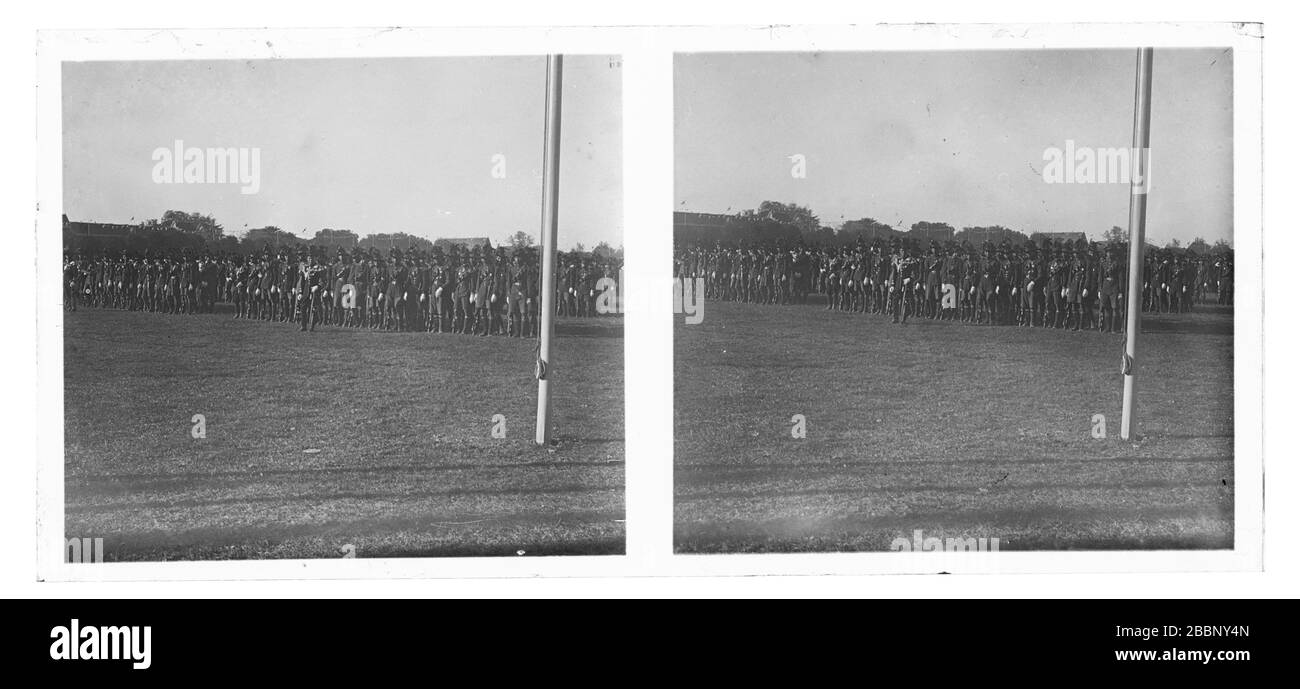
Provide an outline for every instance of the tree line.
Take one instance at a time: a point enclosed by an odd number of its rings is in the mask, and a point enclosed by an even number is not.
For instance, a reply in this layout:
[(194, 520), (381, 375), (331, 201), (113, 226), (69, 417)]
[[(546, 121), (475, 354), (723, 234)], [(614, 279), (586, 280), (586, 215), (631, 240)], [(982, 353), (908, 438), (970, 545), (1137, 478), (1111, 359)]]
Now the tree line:
[[(677, 228), (675, 237), (680, 242), (710, 246), (717, 241), (730, 244), (748, 243), (793, 245), (800, 242), (806, 245), (836, 247), (896, 238), (920, 238), (924, 244), (933, 239), (942, 243), (949, 239), (979, 247), (988, 242), (997, 245), (1007, 242), (1016, 245), (1031, 241), (1038, 243), (1045, 235), (1037, 232), (1027, 233), (997, 225), (956, 228), (946, 222), (932, 221), (918, 221), (905, 228), (901, 222), (892, 225), (870, 217), (845, 221), (834, 227), (822, 224), (820, 218), (809, 208), (798, 204), (764, 200), (757, 208), (744, 210), (726, 218), (725, 223), (711, 227)], [(1184, 247), (1178, 239), (1171, 239), (1166, 248), (1185, 249), (1201, 253), (1217, 253), (1231, 250), (1230, 242), (1221, 239), (1212, 245), (1198, 237)], [(1103, 241), (1127, 242), (1128, 233), (1117, 225), (1103, 233)]]
[[(297, 234), (273, 225), (246, 229), (239, 235), (227, 234), (222, 226), (212, 215), (168, 209), (161, 217), (131, 224), (110, 224), (73, 222), (64, 217), (64, 245), (67, 250), (91, 253), (147, 252), (165, 254), (179, 251), (238, 254), (248, 255), (288, 248), (311, 247), (377, 249), (386, 255), (390, 249), (432, 252), (436, 242), (404, 232), (366, 234), (364, 237), (349, 229), (321, 228), (309, 237), (305, 228)], [(519, 230), (504, 242), (511, 250), (536, 246), (532, 236)], [(592, 255), (622, 260), (623, 250), (602, 241), (591, 250)], [(490, 239), (483, 237), (479, 245), (489, 249), (494, 248)], [(580, 242), (574, 249), (577, 253), (589, 253)]]

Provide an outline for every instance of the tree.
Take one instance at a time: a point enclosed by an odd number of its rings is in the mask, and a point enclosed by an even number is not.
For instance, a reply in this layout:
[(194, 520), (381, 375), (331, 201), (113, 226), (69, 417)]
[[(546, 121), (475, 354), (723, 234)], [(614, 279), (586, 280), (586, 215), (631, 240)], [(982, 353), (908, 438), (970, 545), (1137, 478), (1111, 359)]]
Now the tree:
[(1167, 243), (1166, 248), (1176, 249), (1181, 247), (1181, 242), (1177, 238), (1173, 238)]
[(607, 241), (600, 241), (592, 250), (592, 255), (605, 260), (609, 260), (614, 259), (621, 260), (622, 256), (622, 249), (615, 250)]
[(851, 220), (843, 223), (835, 237), (839, 244), (847, 245), (862, 241), (868, 243), (877, 239), (888, 239), (902, 234), (900, 231), (888, 225), (873, 218), (868, 217), (857, 220)]
[(922, 233), (927, 233), (933, 231), (951, 232), (955, 233), (955, 229), (947, 223), (941, 222), (919, 221), (911, 225), (911, 231)]
[(786, 204), (774, 201), (763, 201), (757, 210), (749, 212), (759, 216), (764, 216), (778, 224), (793, 227), (801, 232), (808, 230), (816, 231), (821, 225), (818, 218), (809, 208), (795, 204)]
[(833, 227), (824, 226), (812, 231), (805, 230), (800, 233), (800, 239), (806, 244), (811, 246), (832, 245), (836, 240), (836, 232)]
[(1103, 242), (1114, 243), (1125, 243), (1128, 239), (1128, 234), (1125, 230), (1118, 226), (1113, 226), (1103, 234)]
[(1199, 255), (1209, 253), (1211, 246), (1201, 237), (1196, 237), (1192, 242), (1188, 244), (1187, 249)]
[(328, 228), (325, 228), (317, 231), (309, 244), (330, 247), (340, 247), (349, 248), (357, 246), (359, 242), (359, 238), (357, 234), (351, 230), (341, 229), (337, 230)]
[(215, 242), (219, 240), (224, 232), (222, 226), (210, 215), (173, 210), (167, 210), (155, 225), (157, 227), (169, 227), (186, 233), (199, 235), (206, 241)]
[[(434, 244), (430, 240), (403, 232), (387, 233), (369, 234), (358, 242), (357, 247), (367, 250), (373, 248), (381, 252), (386, 252), (396, 249), (403, 252), (414, 250), (432, 251)], [(490, 244), (485, 242), (485, 249), (490, 250)]]
[(262, 228), (256, 228), (248, 230), (240, 241), (241, 249), (246, 253), (258, 253), (269, 248), (276, 248), (284, 246), (293, 247), (303, 243), (302, 239), (292, 233), (275, 226), (267, 226)]
[(508, 243), (512, 251), (520, 249), (527, 249), (533, 247), (535, 243), (533, 236), (521, 230), (516, 232), (508, 239)]
[(820, 221), (810, 209), (796, 204), (786, 204), (774, 201), (763, 201), (757, 209), (744, 210), (737, 214), (728, 226), (727, 239), (745, 242), (791, 244), (804, 236), (818, 232), (821, 227)]
[(975, 247), (981, 247), (986, 242), (997, 245), (1007, 242), (1013, 245), (1022, 245), (1030, 240), (1029, 235), (997, 225), (985, 227), (965, 227), (954, 235), (954, 240), (960, 243), (968, 242)]
[(229, 235), (224, 235), (215, 245), (215, 250), (224, 253), (238, 253), (240, 246), (240, 242), (237, 237)]

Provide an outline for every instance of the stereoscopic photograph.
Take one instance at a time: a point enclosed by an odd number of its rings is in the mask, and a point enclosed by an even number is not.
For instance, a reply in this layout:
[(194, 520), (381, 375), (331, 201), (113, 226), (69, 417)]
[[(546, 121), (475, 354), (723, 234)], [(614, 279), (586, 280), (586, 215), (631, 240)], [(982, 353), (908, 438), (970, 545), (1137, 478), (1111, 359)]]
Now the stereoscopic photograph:
[(685, 294), (704, 300), (700, 319), (676, 319), (674, 326), (675, 550), (680, 553), (885, 551), (1230, 550), (1234, 547), (1234, 405), (1233, 49), (1205, 48), (736, 53), (688, 53), (675, 56), (674, 273)]
[(615, 300), (623, 261), (621, 63), (616, 56), (548, 56), (64, 62), (62, 66), (64, 517), (69, 559), (84, 562), (291, 558), (595, 555), (624, 553), (623, 318)]

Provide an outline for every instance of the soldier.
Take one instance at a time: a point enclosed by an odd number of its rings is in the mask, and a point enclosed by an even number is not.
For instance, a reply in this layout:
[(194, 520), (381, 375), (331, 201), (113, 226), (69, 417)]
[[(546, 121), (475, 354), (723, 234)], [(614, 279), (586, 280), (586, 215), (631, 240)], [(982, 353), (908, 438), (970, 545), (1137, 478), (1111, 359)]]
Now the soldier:
[(351, 253), (350, 281), (354, 289), (352, 307), (347, 309), (345, 316), (345, 323), (351, 327), (364, 327), (367, 317), (368, 295), (369, 285), (371, 281), (370, 268), (366, 255), (359, 247), (354, 247)]
[(231, 289), (235, 308), (235, 314), (234, 318), (238, 319), (243, 318), (246, 305), (245, 302), (245, 287), (248, 277), (248, 267), (246, 263), (246, 259), (242, 256), (237, 256), (233, 259), (235, 263), (231, 281), (232, 285)]
[(792, 289), (794, 301), (800, 304), (807, 304), (810, 282), (812, 258), (806, 247), (800, 246), (794, 255), (791, 265), (792, 273)]
[(300, 254), (299, 269), (299, 282), (297, 286), (299, 301), (300, 332), (314, 331), (315, 326), (322, 316), (323, 305), (322, 300), (323, 282), (325, 278), (325, 270), (315, 253), (309, 254), (305, 248)]
[(1124, 329), (1124, 307), (1123, 302), (1127, 277), (1126, 266), (1119, 256), (1119, 248), (1113, 245), (1107, 248), (1105, 259), (1101, 261), (1100, 271), (1101, 283), (1099, 288), (1101, 305), (1101, 332), (1122, 333)]
[(1080, 294), (1080, 305), (1083, 321), (1083, 327), (1092, 330), (1100, 330), (1099, 309), (1094, 309), (1094, 304), (1098, 304), (1100, 281), (1100, 262), (1098, 252), (1098, 248), (1094, 242), (1083, 255), (1085, 275)]
[(506, 302), (511, 285), (511, 276), (508, 267), (503, 247), (498, 247), (497, 251), (491, 262), (491, 281), (488, 299), (488, 306), (489, 318), (488, 323), (490, 335), (508, 335)]
[(1016, 304), (1018, 290), (1020, 267), (1020, 262), (1014, 258), (1014, 249), (1005, 241), (1002, 249), (998, 255), (999, 267), (996, 291), (999, 317), (998, 324), (1005, 325), (1012, 323), (1012, 310)]
[(450, 313), (449, 306), (451, 302), (449, 288), (451, 283), (448, 268), (440, 247), (435, 247), (430, 274), (430, 294), (431, 316), (430, 331), (441, 334), (448, 325), (445, 319)]
[(910, 277), (906, 275), (907, 263), (899, 240), (895, 239), (891, 243), (890, 275), (887, 282), (888, 286), (889, 311), (891, 315), (893, 323), (906, 322), (905, 303), (905, 290), (910, 282)]
[(386, 307), (384, 329), (402, 331), (405, 326), (405, 318), (407, 302), (407, 285), (409, 278), (409, 271), (400, 249), (391, 248), (388, 262), (389, 268), (388, 276), (389, 280), (386, 296)]
[(1170, 301), (1170, 311), (1176, 313), (1186, 312), (1186, 280), (1185, 271), (1186, 267), (1180, 255), (1174, 253), (1169, 270), (1168, 283), (1168, 290)]
[(1216, 302), (1220, 305), (1229, 305), (1233, 304), (1234, 274), (1232, 259), (1228, 256), (1221, 256), (1216, 262), (1215, 266), (1217, 275), (1216, 282)]
[(77, 261), (65, 250), (63, 273), (64, 309), (75, 313), (79, 297), (79, 277), (80, 269)]
[(994, 324), (998, 314), (998, 280), (1001, 267), (994, 254), (992, 244), (985, 243), (984, 259), (980, 266), (978, 287), (976, 293), (977, 299), (978, 323), (987, 321), (990, 325)]
[(215, 313), (216, 308), (217, 286), (219, 278), (219, 270), (217, 262), (211, 255), (205, 253), (203, 262), (200, 269), (201, 300), (200, 305), (204, 313)]
[(1069, 263), (1065, 260), (1064, 252), (1055, 248), (1052, 253), (1052, 258), (1048, 265), (1048, 275), (1045, 291), (1047, 314), (1051, 322), (1051, 327), (1059, 329), (1064, 326), (1067, 308), (1065, 297), (1065, 292), (1068, 280)]
[[(597, 276), (594, 267), (589, 259), (583, 259), (579, 268), (577, 289), (579, 304), (579, 317), (590, 317), (595, 315), (595, 292), (594, 287)], [(699, 277), (698, 263), (692, 262), (692, 278)]]
[(1065, 326), (1067, 330), (1079, 331), (1082, 322), (1081, 295), (1084, 285), (1087, 271), (1082, 252), (1075, 251), (1069, 265), (1065, 287), (1065, 297), (1067, 312)]
[(850, 311), (857, 294), (853, 278), (854, 270), (854, 256), (846, 250), (842, 254), (839, 270), (838, 282), (840, 293), (839, 309), (843, 311)]
[(525, 308), (525, 293), (527, 278), (527, 268), (523, 260), (523, 249), (516, 249), (511, 257), (511, 262), (507, 271), (506, 312), (508, 335), (517, 338), (522, 337), (527, 318)]
[(368, 318), (368, 328), (377, 330), (383, 326), (388, 307), (388, 298), (389, 270), (387, 262), (383, 261), (377, 249), (372, 247), (370, 255), (370, 278), (368, 291), (370, 296), (367, 304)]
[(524, 314), (530, 324), (525, 329), (525, 336), (540, 337), (540, 313), (541, 305), (540, 292), (542, 280), (542, 273), (540, 264), (535, 253), (530, 251), (526, 256), (527, 270), (524, 275)]
[(1024, 248), (1019, 288), (1019, 300), (1018, 323), (1021, 327), (1034, 327), (1035, 322), (1040, 316), (1041, 305), (1039, 285), (1041, 284), (1043, 271), (1036, 245), (1029, 241)]
[(840, 282), (841, 268), (842, 261), (838, 255), (832, 255), (826, 265), (825, 272), (825, 287), (828, 300), (827, 310), (837, 310), (842, 299)]
[(938, 244), (932, 241), (927, 253), (924, 264), (924, 272), (925, 276), (923, 301), (924, 305), (923, 317), (933, 320), (939, 316), (940, 302), (942, 296), (943, 274), (943, 259), (939, 252)]
[(472, 335), (480, 335), (480, 325), (482, 329), (481, 336), (486, 337), (489, 333), (490, 320), (489, 305), (489, 299), (492, 295), (493, 279), (493, 269), (489, 262), (490, 257), (484, 254), (480, 259), (478, 267), (474, 294), (475, 317)]
[(475, 287), (475, 279), (476, 271), (471, 268), (472, 254), (461, 257), (456, 257), (453, 298), (453, 312), (452, 332), (459, 334), (468, 334), (470, 326), (469, 322), (472, 314), (472, 297)]

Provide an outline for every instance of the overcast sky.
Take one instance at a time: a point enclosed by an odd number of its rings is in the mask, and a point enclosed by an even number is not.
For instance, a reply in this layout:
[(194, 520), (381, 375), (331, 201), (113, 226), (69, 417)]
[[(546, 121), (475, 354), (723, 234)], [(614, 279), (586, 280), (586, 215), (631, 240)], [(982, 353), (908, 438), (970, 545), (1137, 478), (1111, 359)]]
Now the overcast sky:
[[(1135, 50), (1046, 51), (705, 54), (678, 55), (675, 64), (676, 155), (675, 180), (677, 210), (733, 212), (771, 200), (809, 205), (827, 226), (867, 216), (905, 229), (918, 220), (944, 221), (958, 228), (998, 224), (1022, 231), (1083, 231), (1098, 236), (1113, 225), (1127, 226), (1129, 187), (1115, 184), (1047, 184), (1042, 177), (1044, 149), (1074, 140), (1077, 146), (1126, 148), (1132, 141)], [(1157, 49), (1154, 55), (1151, 135), (1152, 185), (1148, 209), (1148, 235), (1154, 242), (1232, 239), (1232, 109), (1231, 52), (1224, 49)], [(805, 156), (807, 177), (793, 179), (791, 155)]]
[[(64, 129), (64, 212), (73, 220), (124, 223), (159, 217), (167, 209), (211, 213), (230, 234), (271, 224), (308, 238), (321, 228), (351, 229), (359, 234), (402, 231), (429, 238), (487, 235), (496, 243), (520, 229), (539, 237), (545, 74), (544, 57), (65, 63), (63, 75)], [(561, 163), (560, 246), (622, 244), (621, 69), (606, 57), (570, 56), (565, 59)], [(153, 183), (154, 149), (171, 147), (177, 138), (194, 147), (258, 147), (261, 159), (261, 189), (256, 195), (242, 195), (236, 185)], [(505, 155), (505, 180), (492, 177), (496, 154)]]

